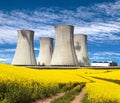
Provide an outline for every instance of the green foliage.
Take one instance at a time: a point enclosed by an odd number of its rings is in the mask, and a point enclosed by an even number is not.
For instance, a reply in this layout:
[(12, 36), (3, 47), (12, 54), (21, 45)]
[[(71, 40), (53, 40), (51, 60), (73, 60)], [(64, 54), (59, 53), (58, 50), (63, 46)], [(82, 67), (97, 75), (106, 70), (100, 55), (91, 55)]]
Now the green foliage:
[(20, 85), (19, 83), (6, 81), (7, 82), (0, 82), (0, 102), (3, 103), (4, 103), (4, 100), (7, 100), (7, 103), (29, 103), (34, 100), (43, 98), (51, 96), (58, 92), (60, 89), (57, 84), (55, 85), (50, 85), (52, 84), (45, 85), (41, 83), (42, 84), (35, 82), (34, 82), (23, 84), (21, 83)]
[(1, 103), (7, 103), (9, 102), (5, 99), (1, 101), (0, 102)]
[[(38, 82), (32, 81), (30, 83), (27, 81), (22, 81), (25, 83), (20, 83), (13, 81), (0, 81), (0, 103), (30, 103), (30, 102), (38, 99), (42, 99), (48, 97), (49, 97), (56, 94), (57, 93), (63, 91), (68, 91), (72, 89), (74, 87), (80, 83), (70, 83), (72, 82), (65, 84), (60, 83), (58, 84), (53, 84), (55, 85), (48, 83), (50, 84), (43, 84)], [(69, 95), (69, 92), (66, 94)]]
[(64, 92), (70, 90), (79, 84), (80, 83), (75, 82), (77, 83), (73, 83), (69, 82), (70, 83), (62, 83), (64, 84), (60, 83), (59, 84), (59, 88), (61, 88), (61, 93), (63, 91)]
[(52, 103), (70, 103), (72, 99), (73, 100), (75, 97), (75, 96), (79, 94), (81, 90), (85, 85), (85, 83), (80, 83), (82, 84), (78, 84), (72, 89), (67, 91), (64, 95), (64, 96), (61, 97), (51, 102)]
[(31, 90), (27, 87), (25, 87), (21, 84), (14, 83), (13, 85), (12, 83), (8, 85), (8, 89), (7, 98), (9, 103), (22, 103), (20, 102), (25, 103), (29, 103), (31, 99)]
[(6, 96), (7, 92), (7, 87), (5, 82), (4, 81), (0, 81), (0, 101), (3, 101)]

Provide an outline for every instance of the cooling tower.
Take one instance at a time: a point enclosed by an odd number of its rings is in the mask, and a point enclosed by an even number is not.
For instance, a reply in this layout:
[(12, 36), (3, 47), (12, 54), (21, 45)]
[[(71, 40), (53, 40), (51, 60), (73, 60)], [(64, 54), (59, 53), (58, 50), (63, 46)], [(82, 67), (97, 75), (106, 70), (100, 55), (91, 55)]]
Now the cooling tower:
[(18, 39), (16, 51), (12, 62), (13, 65), (36, 65), (36, 61), (34, 53), (34, 46), (33, 42), (34, 36), (34, 31), (28, 30), (20, 30), (16, 31), (18, 32)]
[(53, 38), (45, 37), (41, 37), (40, 40), (40, 50), (38, 60), (38, 65), (50, 65), (50, 63), (52, 56), (52, 50)]
[(55, 46), (52, 57), (51, 64), (52, 65), (71, 65), (75, 66), (73, 65), (78, 65), (77, 58), (75, 53), (74, 44), (74, 38), (73, 40), (74, 36), (73, 35), (74, 27), (70, 25), (59, 25), (55, 27), (56, 39)]
[(87, 44), (87, 35), (81, 34), (78, 34), (74, 35), (74, 42), (75, 50), (80, 67), (81, 66), (90, 66), (90, 63), (88, 55)]

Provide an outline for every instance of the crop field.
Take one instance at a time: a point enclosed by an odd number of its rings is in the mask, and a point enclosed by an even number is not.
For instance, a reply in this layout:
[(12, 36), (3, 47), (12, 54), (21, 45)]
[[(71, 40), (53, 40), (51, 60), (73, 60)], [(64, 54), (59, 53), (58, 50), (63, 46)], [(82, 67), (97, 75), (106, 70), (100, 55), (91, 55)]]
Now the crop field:
[(96, 69), (98, 70), (92, 69), (71, 69), (67, 70), (61, 69), (45, 69), (47, 70), (29, 69), (24, 67), (20, 67), (12, 66), (4, 64), (0, 64), (0, 103), (30, 103), (35, 100), (53, 96), (57, 93), (61, 92), (65, 92), (70, 90), (76, 86), (81, 84), (85, 84), (85, 96), (83, 100), (83, 103), (120, 103), (120, 69)]

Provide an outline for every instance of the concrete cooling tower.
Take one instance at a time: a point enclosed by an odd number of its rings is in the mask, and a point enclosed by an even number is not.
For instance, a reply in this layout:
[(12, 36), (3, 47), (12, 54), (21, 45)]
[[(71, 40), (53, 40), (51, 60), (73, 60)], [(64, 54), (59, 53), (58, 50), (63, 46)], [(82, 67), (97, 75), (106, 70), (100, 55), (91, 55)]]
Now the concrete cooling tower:
[(74, 35), (73, 37), (74, 26), (68, 25), (59, 25), (55, 27), (56, 37), (56, 39), (54, 51), (52, 56), (51, 65), (71, 65), (75, 66), (78, 65), (77, 57), (76, 56), (74, 46)]
[(40, 50), (38, 60), (38, 65), (50, 65), (51, 60), (52, 56), (52, 48), (53, 42), (53, 38), (45, 37), (41, 37), (40, 40)]
[(34, 53), (34, 46), (33, 42), (34, 36), (34, 31), (28, 30), (18, 30), (18, 39), (16, 51), (12, 62), (13, 65), (36, 65), (36, 61)]
[(74, 35), (74, 42), (75, 50), (80, 67), (81, 66), (90, 66), (90, 61), (88, 56), (87, 43), (87, 35), (81, 34), (78, 34)]

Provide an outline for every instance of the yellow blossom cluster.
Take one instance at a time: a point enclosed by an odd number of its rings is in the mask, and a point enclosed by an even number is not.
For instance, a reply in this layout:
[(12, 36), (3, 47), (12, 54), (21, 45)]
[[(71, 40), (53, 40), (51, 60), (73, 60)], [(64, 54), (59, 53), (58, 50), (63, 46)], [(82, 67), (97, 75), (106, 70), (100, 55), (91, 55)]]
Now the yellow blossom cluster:
[[(44, 84), (44, 88), (45, 87), (48, 89), (53, 87), (54, 88), (58, 89), (58, 84), (61, 83), (76, 83), (86, 82), (86, 87), (85, 92), (86, 96), (84, 97), (90, 102), (85, 102), (88, 103), (120, 103), (120, 70), (118, 69), (108, 69), (110, 70), (102, 69), (82, 68), (74, 69), (33, 69), (22, 67), (13, 66), (4, 64), (0, 64), (0, 83), (7, 81), (17, 83), (21, 85), (21, 84), (25, 87), (29, 88), (33, 88), (36, 89), (37, 92), (39, 89), (38, 85), (36, 84), (33, 85), (33, 81), (35, 82)], [(33, 87), (31, 87), (31, 85), (32, 83)], [(0, 95), (0, 100), (1, 98), (1, 93)], [(54, 92), (53, 90), (50, 91)], [(47, 88), (48, 87), (50, 88)]]

